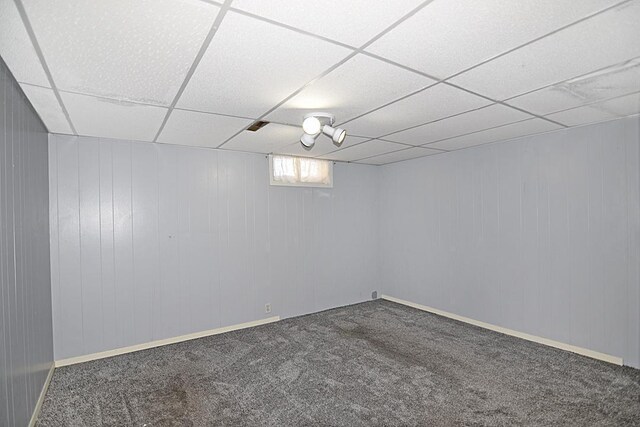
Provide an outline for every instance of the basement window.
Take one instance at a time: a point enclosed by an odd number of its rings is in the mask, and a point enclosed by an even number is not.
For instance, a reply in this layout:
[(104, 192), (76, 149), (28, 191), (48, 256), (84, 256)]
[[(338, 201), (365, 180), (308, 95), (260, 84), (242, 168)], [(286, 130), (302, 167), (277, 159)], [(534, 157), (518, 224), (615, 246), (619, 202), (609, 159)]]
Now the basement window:
[(270, 185), (291, 186), (316, 187), (333, 187), (333, 163), (327, 160), (277, 155), (269, 155), (270, 175)]

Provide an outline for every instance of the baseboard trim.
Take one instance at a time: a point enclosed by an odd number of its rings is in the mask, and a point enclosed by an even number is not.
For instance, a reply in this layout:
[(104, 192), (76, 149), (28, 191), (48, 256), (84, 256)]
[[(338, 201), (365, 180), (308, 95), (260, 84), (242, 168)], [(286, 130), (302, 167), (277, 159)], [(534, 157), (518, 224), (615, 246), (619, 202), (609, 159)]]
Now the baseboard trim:
[(275, 316), (267, 318), (219, 328), (184, 335), (140, 344), (86, 355), (58, 360), (55, 361), (55, 368), (59, 367), (71, 365), (115, 356), (138, 351), (200, 338), (253, 327), (275, 322), (280, 321), (280, 316)]
[(591, 350), (553, 340), (525, 333), (483, 322), (430, 307), (386, 295), (381, 295), (381, 298), (390, 301), (449, 318), (501, 333), (556, 348), (614, 364), (622, 366), (624, 362), (622, 358)]
[(36, 423), (50, 383), (53, 374), (55, 369), (55, 363), (51, 363), (51, 367), (50, 367), (49, 371), (34, 409), (28, 427), (34, 427)]

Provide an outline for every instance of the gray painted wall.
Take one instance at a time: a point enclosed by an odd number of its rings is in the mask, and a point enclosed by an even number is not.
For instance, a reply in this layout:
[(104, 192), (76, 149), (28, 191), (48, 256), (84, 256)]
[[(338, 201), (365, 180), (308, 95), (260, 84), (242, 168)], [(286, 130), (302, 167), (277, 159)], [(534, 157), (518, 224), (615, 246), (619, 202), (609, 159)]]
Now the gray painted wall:
[(53, 360), (49, 250), (47, 148), (47, 131), (5, 65), (0, 58), (0, 426), (25, 426), (29, 422)]
[[(55, 355), (57, 360), (274, 316), (289, 317), (366, 300), (377, 286), (378, 169), (370, 165), (335, 164), (333, 189), (319, 189), (269, 186), (267, 159), (263, 155), (127, 141), (50, 135), (50, 186), (52, 281)], [(264, 304), (272, 303), (272, 313), (266, 315)]]
[[(260, 155), (148, 143), (50, 135), (51, 252), (55, 356), (62, 359), (277, 315), (287, 317), (366, 300), (374, 288), (397, 297), (527, 333), (622, 357), (631, 366), (640, 366), (640, 168), (638, 117), (541, 135), (376, 168), (352, 164), (336, 164), (333, 190), (268, 186), (268, 161)], [(265, 314), (264, 303), (272, 303), (273, 313)]]
[(557, 132), (384, 166), (380, 178), (380, 252), (384, 292), (393, 296), (478, 320), (624, 358), (625, 364), (640, 367), (640, 233), (639, 118), (635, 117), (622, 120)]

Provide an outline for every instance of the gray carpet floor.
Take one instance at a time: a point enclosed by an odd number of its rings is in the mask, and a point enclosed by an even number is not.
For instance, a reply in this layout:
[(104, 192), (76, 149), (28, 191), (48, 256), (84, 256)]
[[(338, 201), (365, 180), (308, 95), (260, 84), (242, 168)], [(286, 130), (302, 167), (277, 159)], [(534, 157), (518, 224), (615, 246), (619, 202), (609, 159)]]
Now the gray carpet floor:
[(482, 329), (386, 301), (376, 300), (261, 326), (101, 360), (56, 369), (40, 415), (38, 426), (321, 426), (455, 426), (542, 425), (611, 426), (640, 425), (640, 370), (614, 365)]

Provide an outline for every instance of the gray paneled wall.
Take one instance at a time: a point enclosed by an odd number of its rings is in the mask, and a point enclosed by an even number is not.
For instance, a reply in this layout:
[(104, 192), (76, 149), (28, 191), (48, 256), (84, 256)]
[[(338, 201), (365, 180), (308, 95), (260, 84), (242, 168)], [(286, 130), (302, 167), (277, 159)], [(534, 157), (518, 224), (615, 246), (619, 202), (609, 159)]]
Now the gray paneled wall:
[[(368, 299), (371, 291), (378, 288), (391, 295), (497, 325), (622, 357), (631, 366), (640, 366), (640, 194), (638, 118), (634, 118), (542, 135), (377, 168), (351, 164), (336, 164), (334, 189), (313, 189), (268, 186), (268, 161), (260, 155), (168, 145), (50, 135), (51, 245), (55, 356), (62, 359), (277, 315), (288, 317)], [(265, 303), (272, 303), (273, 313), (264, 313)]]
[[(53, 311), (56, 360), (279, 315), (288, 317), (366, 300), (377, 286), (378, 198), (378, 169), (369, 165), (335, 164), (333, 190), (269, 186), (267, 158), (261, 155), (158, 144), (56, 135), (50, 135), (50, 191)], [(272, 313), (266, 314), (264, 304), (272, 304)]]
[(49, 249), (47, 147), (47, 131), (5, 65), (0, 58), (0, 414), (0, 426), (25, 426), (29, 422), (53, 361)]
[(384, 291), (393, 296), (478, 320), (624, 358), (625, 364), (640, 367), (640, 225), (639, 126), (638, 117), (553, 133), (385, 166), (381, 175), (380, 246)]

